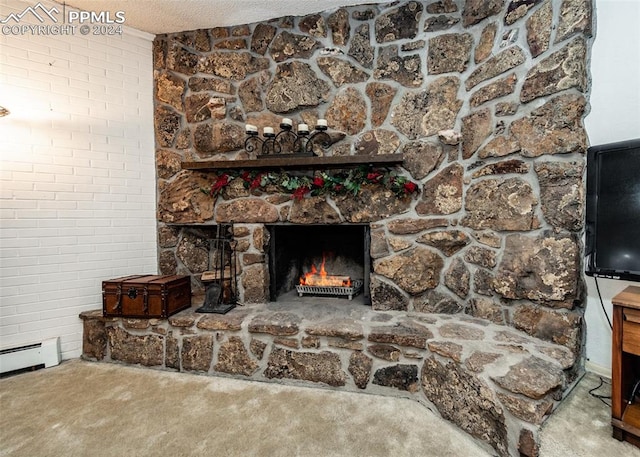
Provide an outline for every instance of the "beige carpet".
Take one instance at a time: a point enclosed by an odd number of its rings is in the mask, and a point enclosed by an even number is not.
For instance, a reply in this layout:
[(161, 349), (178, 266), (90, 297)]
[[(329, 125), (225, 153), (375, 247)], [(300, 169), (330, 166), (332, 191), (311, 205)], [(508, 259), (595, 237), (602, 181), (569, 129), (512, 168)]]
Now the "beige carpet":
[[(438, 418), (425, 407), (412, 400), (175, 373), (73, 360), (56, 367), (0, 379), (0, 455), (5, 456), (291, 456), (457, 456), (491, 456), (465, 434)], [(541, 457), (596, 455), (640, 456), (640, 450), (611, 438), (606, 405), (585, 395), (587, 390), (597, 385), (598, 378), (590, 374), (574, 391), (573, 396), (545, 426)]]

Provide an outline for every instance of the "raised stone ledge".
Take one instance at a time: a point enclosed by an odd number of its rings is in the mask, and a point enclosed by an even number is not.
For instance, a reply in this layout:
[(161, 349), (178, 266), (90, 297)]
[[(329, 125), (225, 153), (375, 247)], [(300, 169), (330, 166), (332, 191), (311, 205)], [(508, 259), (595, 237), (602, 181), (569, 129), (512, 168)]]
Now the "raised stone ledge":
[(335, 300), (317, 299), (318, 303), (274, 303), (239, 306), (225, 315), (195, 313), (196, 306), (165, 319), (137, 319), (103, 318), (101, 310), (83, 312), (80, 316), (84, 323), (83, 358), (87, 360), (141, 365), (160, 369), (274, 382), (280, 382), (412, 398), (436, 408), (443, 417), (451, 421), (502, 456), (517, 455), (518, 439), (525, 430), (537, 439), (539, 428), (574, 384), (581, 370), (572, 352), (565, 347), (540, 340), (517, 330), (480, 319), (442, 315), (373, 310), (366, 306)]

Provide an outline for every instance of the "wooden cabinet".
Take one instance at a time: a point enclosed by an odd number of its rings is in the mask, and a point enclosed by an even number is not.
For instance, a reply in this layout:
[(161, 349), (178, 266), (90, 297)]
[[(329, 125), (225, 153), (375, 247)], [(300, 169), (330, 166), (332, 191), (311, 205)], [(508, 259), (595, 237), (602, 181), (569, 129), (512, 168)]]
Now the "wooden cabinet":
[(619, 440), (625, 440), (640, 447), (640, 403), (635, 402), (630, 398), (635, 384), (640, 378), (640, 287), (630, 286), (612, 299), (613, 307), (612, 384), (612, 416), (613, 436)]

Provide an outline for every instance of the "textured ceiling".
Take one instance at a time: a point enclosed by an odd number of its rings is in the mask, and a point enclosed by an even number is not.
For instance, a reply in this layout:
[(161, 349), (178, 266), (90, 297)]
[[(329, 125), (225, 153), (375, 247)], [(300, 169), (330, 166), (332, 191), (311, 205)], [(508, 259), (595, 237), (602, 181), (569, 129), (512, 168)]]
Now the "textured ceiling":
[(125, 11), (125, 25), (136, 29), (154, 34), (168, 33), (207, 28), (247, 24), (289, 15), (296, 16), (331, 10), (343, 6), (348, 6), (366, 3), (384, 3), (388, 1), (336, 0), (67, 0), (65, 4), (87, 11)]

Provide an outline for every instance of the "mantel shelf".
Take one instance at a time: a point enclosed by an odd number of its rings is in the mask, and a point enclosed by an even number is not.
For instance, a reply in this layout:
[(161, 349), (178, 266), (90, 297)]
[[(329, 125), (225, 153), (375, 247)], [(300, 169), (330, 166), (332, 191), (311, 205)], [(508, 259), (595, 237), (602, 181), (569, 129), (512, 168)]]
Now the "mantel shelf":
[(229, 169), (271, 169), (275, 168), (302, 169), (313, 169), (346, 168), (362, 165), (389, 166), (402, 164), (404, 160), (403, 154), (386, 154), (384, 155), (365, 155), (343, 156), (311, 157), (272, 157), (246, 160), (200, 161), (196, 161), (182, 162), (182, 169), (201, 171), (211, 171)]

